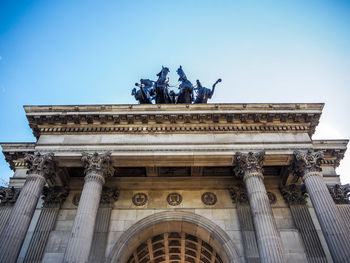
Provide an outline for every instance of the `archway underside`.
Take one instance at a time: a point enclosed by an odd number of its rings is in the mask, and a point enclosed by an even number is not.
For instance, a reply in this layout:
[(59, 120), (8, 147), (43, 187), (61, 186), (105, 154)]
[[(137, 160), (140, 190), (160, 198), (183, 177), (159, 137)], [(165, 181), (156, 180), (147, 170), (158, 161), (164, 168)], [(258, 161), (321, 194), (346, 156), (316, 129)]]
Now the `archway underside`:
[(144, 242), (140, 244), (129, 258), (127, 263), (223, 263), (222, 259), (211, 245), (197, 237), (184, 232), (171, 232), (160, 234), (148, 239)]

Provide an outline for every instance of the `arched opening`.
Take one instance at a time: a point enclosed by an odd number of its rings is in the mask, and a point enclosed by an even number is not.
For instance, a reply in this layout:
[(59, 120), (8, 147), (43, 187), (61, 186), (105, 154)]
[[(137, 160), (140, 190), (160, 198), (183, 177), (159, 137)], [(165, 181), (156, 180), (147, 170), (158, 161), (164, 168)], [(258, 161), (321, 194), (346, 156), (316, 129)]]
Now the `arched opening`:
[(158, 263), (179, 263), (183, 262), (190, 263), (223, 263), (223, 261), (218, 253), (211, 245), (197, 237), (184, 232), (169, 232), (160, 234), (148, 239), (140, 244), (129, 258), (126, 263), (147, 263), (151, 262)]
[(224, 263), (243, 262), (243, 258), (238, 254), (234, 244), (225, 231), (208, 219), (199, 215), (188, 212), (168, 211), (154, 214), (139, 221), (129, 228), (119, 239), (109, 253), (108, 262), (115, 263), (176, 263)]

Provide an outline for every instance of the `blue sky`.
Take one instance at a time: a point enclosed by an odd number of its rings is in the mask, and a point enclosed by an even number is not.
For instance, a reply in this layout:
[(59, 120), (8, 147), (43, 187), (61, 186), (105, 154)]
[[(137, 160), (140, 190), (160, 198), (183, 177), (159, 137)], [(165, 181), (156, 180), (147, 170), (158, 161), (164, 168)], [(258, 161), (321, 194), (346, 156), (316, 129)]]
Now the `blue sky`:
[[(23, 105), (72, 104), (115, 104), (136, 103), (130, 95), (133, 84), (141, 78), (154, 79), (162, 64), (170, 68), (170, 83), (177, 84), (176, 68), (181, 64), (192, 83), (199, 78), (204, 86), (210, 86), (219, 76), (223, 79), (211, 102), (243, 103), (258, 102), (326, 102), (320, 124), (313, 138), (336, 139), (350, 138), (350, 123), (348, 115), (350, 111), (350, 2), (346, 1), (167, 1), (4, 1), (0, 2), (0, 142), (35, 142), (25, 117)], [(350, 182), (350, 154), (347, 154), (338, 170), (343, 183)], [(1, 154), (0, 161), (0, 177), (6, 180), (12, 173)]]

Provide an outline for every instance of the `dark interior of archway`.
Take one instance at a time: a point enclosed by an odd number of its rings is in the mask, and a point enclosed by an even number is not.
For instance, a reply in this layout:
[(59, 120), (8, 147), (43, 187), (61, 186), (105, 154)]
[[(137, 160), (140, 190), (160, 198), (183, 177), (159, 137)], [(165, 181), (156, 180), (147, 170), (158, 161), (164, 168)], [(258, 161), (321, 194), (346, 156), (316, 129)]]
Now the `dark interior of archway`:
[(223, 263), (221, 258), (211, 245), (195, 236), (182, 232), (171, 232), (169, 233), (164, 233), (153, 237), (140, 244), (127, 261), (127, 263)]

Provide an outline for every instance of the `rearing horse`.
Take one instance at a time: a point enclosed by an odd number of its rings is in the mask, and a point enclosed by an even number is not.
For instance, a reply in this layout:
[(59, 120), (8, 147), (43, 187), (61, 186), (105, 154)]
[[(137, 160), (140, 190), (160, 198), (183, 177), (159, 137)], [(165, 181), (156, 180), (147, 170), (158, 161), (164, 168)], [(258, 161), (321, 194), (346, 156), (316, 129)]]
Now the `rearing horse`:
[(179, 87), (179, 92), (178, 94), (176, 103), (191, 104), (194, 99), (193, 92), (194, 88), (192, 84), (187, 78), (183, 70), (181, 65), (177, 70), (177, 74), (179, 75), (179, 81), (181, 81), (181, 83)]
[(162, 65), (162, 70), (156, 75), (159, 77), (157, 81), (155, 82), (156, 100), (156, 104), (167, 104), (172, 103), (171, 97), (169, 96), (168, 85), (169, 87), (168, 83), (167, 76), (170, 70), (166, 67), (163, 67)]

